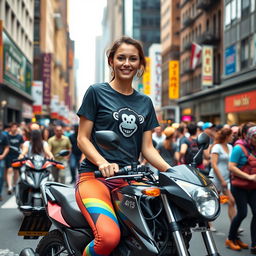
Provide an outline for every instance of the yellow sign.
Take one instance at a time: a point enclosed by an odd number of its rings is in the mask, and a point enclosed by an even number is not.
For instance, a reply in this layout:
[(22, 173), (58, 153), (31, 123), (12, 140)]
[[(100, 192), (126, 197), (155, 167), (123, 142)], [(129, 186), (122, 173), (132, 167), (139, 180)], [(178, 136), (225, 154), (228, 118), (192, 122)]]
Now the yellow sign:
[(174, 60), (170, 60), (172, 61), (169, 61), (169, 99), (178, 99), (179, 97), (179, 61)]
[(212, 86), (213, 84), (213, 50), (212, 46), (203, 46), (202, 53), (202, 85), (205, 86)]
[(144, 94), (149, 95), (150, 95), (151, 91), (150, 80), (150, 59), (149, 57), (145, 57), (146, 61), (146, 68), (143, 75), (143, 90)]

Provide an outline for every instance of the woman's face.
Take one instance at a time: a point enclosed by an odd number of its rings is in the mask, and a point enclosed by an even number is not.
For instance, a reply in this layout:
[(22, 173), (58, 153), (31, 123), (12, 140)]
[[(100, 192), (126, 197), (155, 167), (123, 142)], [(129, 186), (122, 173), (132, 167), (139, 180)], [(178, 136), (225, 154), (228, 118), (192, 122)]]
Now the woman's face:
[(132, 80), (135, 75), (136, 75), (137, 71), (140, 67), (140, 61), (138, 49), (134, 46), (129, 44), (124, 43), (120, 45), (115, 54), (113, 60), (110, 61), (112, 67), (115, 75), (115, 79), (122, 80)]

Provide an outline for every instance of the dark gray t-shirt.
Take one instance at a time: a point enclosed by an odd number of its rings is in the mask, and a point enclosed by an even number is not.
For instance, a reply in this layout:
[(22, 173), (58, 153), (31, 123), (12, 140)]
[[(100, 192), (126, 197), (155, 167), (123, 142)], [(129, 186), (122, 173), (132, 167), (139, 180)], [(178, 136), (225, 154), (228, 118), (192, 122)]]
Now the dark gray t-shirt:
[[(133, 94), (129, 95), (124, 95), (115, 91), (107, 82), (90, 86), (86, 92), (81, 106), (77, 113), (79, 116), (83, 116), (95, 123), (92, 131), (91, 140), (93, 144), (102, 156), (110, 162), (115, 162), (121, 167), (128, 165), (133, 161), (137, 162), (141, 151), (142, 139), (143, 133), (156, 127), (159, 126), (151, 99), (149, 97), (134, 90)], [(119, 151), (117, 150), (105, 150), (96, 144), (95, 131), (110, 130), (115, 132), (119, 135), (121, 143), (120, 146), (128, 152), (133, 155), (133, 159), (130, 159)], [(86, 158), (81, 165), (80, 172), (83, 172), (97, 170), (97, 167)]]

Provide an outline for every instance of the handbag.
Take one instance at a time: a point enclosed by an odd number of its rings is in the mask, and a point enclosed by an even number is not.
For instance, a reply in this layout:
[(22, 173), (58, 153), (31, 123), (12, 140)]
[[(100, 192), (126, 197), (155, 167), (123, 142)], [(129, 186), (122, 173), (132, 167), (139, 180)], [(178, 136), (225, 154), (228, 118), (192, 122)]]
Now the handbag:
[[(251, 174), (256, 174), (256, 157), (247, 150), (243, 145), (239, 144), (239, 145), (243, 151), (247, 158), (247, 163), (239, 169), (242, 171), (248, 174), (253, 175)], [(232, 173), (231, 179), (231, 183), (233, 186), (240, 187), (246, 189), (256, 189), (256, 182), (247, 180), (237, 176)]]

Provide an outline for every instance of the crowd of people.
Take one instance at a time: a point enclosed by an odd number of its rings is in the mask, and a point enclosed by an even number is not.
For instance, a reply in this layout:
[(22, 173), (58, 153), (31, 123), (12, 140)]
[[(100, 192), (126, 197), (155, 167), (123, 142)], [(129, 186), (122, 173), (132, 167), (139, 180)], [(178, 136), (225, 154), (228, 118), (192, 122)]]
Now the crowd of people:
[[(243, 248), (249, 248), (249, 245), (241, 241), (240, 236), (243, 230), (240, 226), (242, 222), (247, 216), (247, 203), (251, 208), (253, 216), (251, 222), (251, 252), (256, 253), (256, 204), (256, 124), (252, 122), (245, 123), (241, 125), (216, 125), (210, 122), (199, 122), (197, 123), (182, 124), (175, 123), (164, 128), (159, 126), (153, 130), (152, 138), (153, 144), (165, 161), (171, 166), (179, 164), (191, 164), (194, 156), (198, 150), (196, 139), (201, 132), (208, 134), (210, 138), (210, 145), (197, 159), (196, 163), (197, 167), (209, 173), (219, 193), (227, 196), (228, 214), (230, 221), (230, 226), (228, 238), (225, 242), (226, 246), (234, 250), (240, 250)], [(70, 171), (71, 184), (76, 183), (77, 171), (81, 162), (85, 157), (77, 145), (78, 125), (73, 126), (64, 126), (58, 125), (46, 127), (36, 123), (24, 124), (12, 123), (0, 131), (0, 200), (3, 200), (3, 188), (5, 183), (8, 195), (14, 192), (16, 182), (19, 176), (19, 171), (11, 166), (12, 160), (18, 158), (29, 157), (35, 154), (39, 154), (51, 159), (64, 162), (65, 170), (52, 169), (52, 174), (56, 182), (66, 183), (66, 176)], [(71, 150), (69, 156), (63, 157), (56, 155), (63, 149)], [(214, 227), (214, 223), (209, 223), (211, 231), (217, 231)], [(147, 161), (141, 155), (141, 163), (146, 165)], [(246, 182), (242, 183), (241, 180)]]
[[(228, 237), (224, 244), (229, 248), (238, 251), (249, 248), (249, 244), (242, 242), (240, 237), (243, 230), (240, 226), (242, 222), (247, 216), (247, 205), (251, 207), (252, 215), (250, 230), (251, 236), (251, 245), (250, 250), (252, 254), (256, 254), (256, 159), (256, 123), (250, 122), (244, 123), (240, 125), (216, 125), (210, 122), (197, 122), (199, 123), (179, 124), (175, 123), (165, 128), (157, 127), (152, 136), (161, 155), (167, 162), (181, 164), (191, 164), (194, 156), (198, 150), (196, 139), (201, 132), (208, 134), (210, 138), (210, 145), (197, 159), (196, 163), (197, 167), (208, 173), (216, 187), (220, 195), (226, 196), (228, 205), (228, 214), (230, 221), (230, 225)], [(210, 229), (215, 232), (214, 223), (209, 223)]]
[[(0, 127), (0, 201), (3, 201), (3, 193), (4, 185), (6, 185), (7, 194), (11, 195), (14, 192), (16, 183), (19, 176), (19, 169), (12, 168), (12, 161), (15, 159), (21, 159), (25, 157), (30, 157), (34, 155), (41, 155), (47, 158), (62, 162), (66, 168), (62, 170), (53, 167), (52, 171), (53, 179), (57, 182), (66, 183), (67, 176), (71, 177), (70, 184), (75, 184), (79, 164), (83, 158), (82, 152), (80, 150), (77, 145), (78, 124), (73, 126), (69, 125), (64, 126), (59, 124), (51, 125), (47, 127), (34, 123), (27, 124), (23, 122), (19, 124), (14, 122), (4, 127)], [(70, 155), (63, 157), (57, 155), (62, 150), (70, 150)]]

